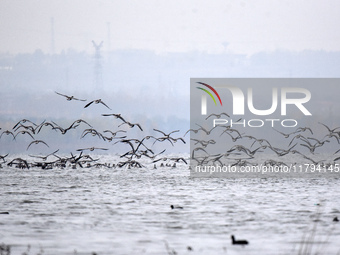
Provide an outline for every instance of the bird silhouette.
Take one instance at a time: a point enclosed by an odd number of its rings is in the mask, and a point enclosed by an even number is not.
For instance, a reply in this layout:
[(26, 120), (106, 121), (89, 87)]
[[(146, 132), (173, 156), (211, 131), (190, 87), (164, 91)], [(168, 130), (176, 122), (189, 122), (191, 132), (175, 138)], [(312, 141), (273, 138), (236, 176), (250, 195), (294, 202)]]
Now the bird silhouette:
[(201, 144), (204, 149), (206, 147), (210, 144), (216, 144), (216, 141), (212, 139), (208, 140), (209, 141), (204, 140), (194, 139), (189, 139), (191, 140), (195, 142), (196, 142), (195, 145), (199, 143)]
[(120, 115), (122, 114), (102, 114), (102, 116), (114, 116), (117, 120), (117, 118), (123, 120), (121, 121), (126, 122), (125, 119)]
[(43, 121), (40, 125), (35, 128), (38, 129), (37, 134), (40, 133), (42, 128), (44, 127), (51, 126), (53, 130), (54, 128), (55, 130), (55, 128), (54, 124), (49, 122)]
[(215, 113), (208, 115), (210, 116), (206, 117), (206, 119), (204, 120), (206, 120), (211, 117), (214, 116), (218, 118), (219, 118), (224, 115), (225, 115), (225, 116), (230, 118), (230, 115), (226, 113), (222, 112), (224, 113), (217, 114), (213, 114)]
[(88, 101), (85, 99), (80, 99), (76, 98), (73, 96), (69, 96), (59, 93), (55, 91), (55, 93), (64, 97), (69, 101), (73, 100), (84, 101)]
[(326, 127), (326, 129), (330, 132), (328, 133), (333, 133), (336, 131), (334, 130), (340, 129), (340, 127), (337, 127), (332, 129), (328, 127), (328, 126), (320, 122), (318, 123), (322, 125), (325, 127)]
[(0, 159), (3, 160), (3, 164), (4, 162), (5, 164), (6, 160), (5, 158), (10, 154), (8, 153), (5, 155), (0, 155)]
[(43, 160), (44, 161), (46, 161), (48, 157), (52, 155), (56, 156), (57, 158), (57, 156), (53, 154), (57, 153), (59, 150), (59, 149), (55, 151), (45, 156), (36, 155), (38, 156), (32, 155), (28, 155), (31, 157), (39, 158)]
[(82, 134), (81, 137), (82, 138), (84, 138), (86, 135), (91, 134), (93, 136), (97, 136), (105, 141), (105, 138), (101, 133), (96, 130), (92, 128), (88, 128), (90, 129), (85, 129)]
[(247, 245), (250, 243), (246, 240), (236, 240), (234, 235), (231, 235), (232, 243), (232, 245)]
[(85, 105), (84, 108), (86, 108), (90, 106), (90, 105), (94, 103), (97, 104), (101, 103), (102, 104), (108, 108), (108, 109), (112, 110), (109, 106), (102, 101), (102, 99), (97, 99), (95, 100), (94, 100)]
[(36, 124), (31, 121), (27, 119), (23, 119), (21, 120), (14, 125), (12, 129), (16, 129), (16, 127), (20, 124), (28, 122), (35, 126), (37, 126), (37, 124)]
[(137, 126), (142, 132), (143, 130), (140, 124), (136, 123), (131, 123), (127, 121), (123, 123), (118, 126), (119, 127), (125, 124), (127, 124), (130, 128), (134, 128), (132, 127)]
[(70, 125), (73, 126), (76, 124), (79, 124), (84, 123), (90, 127), (92, 128), (92, 127), (89, 123), (82, 119), (77, 119), (79, 120), (76, 120)]
[(27, 150), (29, 149), (32, 144), (37, 144), (41, 143), (47, 146), (48, 147), (49, 147), (47, 143), (41, 140), (35, 140), (33, 141), (28, 145)]
[(172, 210), (177, 209), (183, 209), (183, 207), (179, 206), (170, 205), (170, 207)]
[(95, 147), (91, 147), (89, 148), (77, 149), (77, 151), (82, 151), (87, 150), (91, 151), (98, 150), (109, 150), (106, 148), (101, 148)]
[(62, 133), (60, 134), (66, 134), (66, 133), (68, 130), (77, 128), (79, 125), (80, 124), (74, 125), (74, 123), (69, 126), (69, 127), (65, 129), (60, 126), (54, 122), (52, 120), (52, 122), (54, 125), (55, 126), (51, 129), (58, 130)]
[(19, 124), (14, 126), (16, 127), (12, 129), (15, 131), (15, 132), (19, 130), (21, 128), (26, 129), (24, 130), (28, 130), (33, 134), (35, 134), (36, 129), (41, 125), (38, 126), (38, 125), (35, 127), (31, 125), (24, 125), (20, 123), (17, 123)]
[(284, 133), (280, 131), (276, 130), (278, 129), (273, 128), (274, 130), (282, 135), (286, 138), (289, 138), (290, 135), (298, 133), (296, 131), (289, 133)]
[(11, 131), (7, 130), (5, 131), (3, 131), (0, 136), (0, 140), (1, 138), (4, 134), (7, 135), (12, 135), (13, 136), (13, 140), (15, 140), (15, 136)]
[(31, 133), (25, 130), (21, 130), (23, 131), (19, 131), (14, 137), (13, 140), (16, 140), (14, 139), (18, 136), (17, 135), (21, 134), (25, 134), (29, 135), (34, 141), (34, 138)]

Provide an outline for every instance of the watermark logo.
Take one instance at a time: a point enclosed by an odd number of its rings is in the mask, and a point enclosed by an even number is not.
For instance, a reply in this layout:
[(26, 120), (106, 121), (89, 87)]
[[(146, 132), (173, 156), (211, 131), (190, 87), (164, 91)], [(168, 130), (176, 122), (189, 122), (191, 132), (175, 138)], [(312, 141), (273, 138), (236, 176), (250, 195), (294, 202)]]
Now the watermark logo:
[[(202, 115), (206, 115), (207, 109), (207, 100), (206, 95), (202, 95), (201, 99), (201, 103)], [(219, 94), (217, 92), (212, 86), (202, 82), (197, 82), (197, 83), (202, 85), (210, 89), (217, 97), (219, 101), (221, 106), (222, 106), (222, 101)], [(216, 106), (217, 104), (217, 103), (214, 97), (211, 92), (204, 88), (198, 87), (196, 88), (199, 89), (207, 93), (213, 100), (215, 104)]]
[(316, 174), (333, 176), (332, 173), (339, 173), (339, 145), (340, 135), (337, 131), (340, 127), (340, 102), (338, 98), (340, 79), (335, 78), (190, 78), (190, 129), (185, 133), (190, 135), (190, 159), (191, 169), (190, 173), (192, 177), (257, 177), (261, 175), (291, 177), (311, 176)]
[[(229, 85), (217, 85), (219, 86), (214, 86), (220, 90), (227, 89), (231, 93), (233, 105), (232, 106), (232, 115), (245, 115), (245, 102), (247, 102), (247, 106), (250, 113), (260, 116), (267, 116), (273, 114), (277, 110), (279, 103), (278, 103), (280, 98), (280, 102), (281, 114), (283, 116), (287, 115), (287, 105), (293, 105), (297, 107), (304, 115), (308, 116), (312, 115), (308, 109), (303, 105), (311, 100), (311, 93), (308, 89), (295, 87), (282, 87), (280, 90), (280, 95), (278, 92), (280, 88), (274, 87), (272, 88), (271, 99), (271, 107), (268, 109), (256, 109), (254, 105), (254, 101), (253, 88), (248, 86), (247, 91), (246, 98), (245, 100), (245, 95), (241, 88), (235, 86)], [(207, 112), (207, 103), (206, 96), (202, 94), (201, 101), (201, 114), (206, 116)], [(219, 100), (222, 107), (222, 102), (220, 97), (216, 90), (210, 85), (200, 82), (196, 82), (207, 87), (216, 94)], [(206, 93), (210, 95), (216, 105), (217, 105), (216, 101), (212, 93), (205, 89), (200, 87), (196, 87), (206, 92)], [(299, 95), (299, 97), (295, 98), (294, 97), (290, 98), (289, 94)]]

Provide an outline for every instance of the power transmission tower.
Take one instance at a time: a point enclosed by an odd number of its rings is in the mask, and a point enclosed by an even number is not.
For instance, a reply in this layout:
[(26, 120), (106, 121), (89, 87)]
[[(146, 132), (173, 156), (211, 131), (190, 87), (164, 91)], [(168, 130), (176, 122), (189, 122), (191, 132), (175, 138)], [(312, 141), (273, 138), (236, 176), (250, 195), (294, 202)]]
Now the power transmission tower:
[(51, 17), (51, 47), (50, 51), (51, 49), (51, 54), (54, 54), (55, 52), (55, 45), (54, 30), (54, 19), (55, 18)]
[(94, 69), (94, 83), (96, 91), (98, 91), (102, 90), (103, 81), (102, 78), (102, 70), (101, 57), (100, 50), (103, 45), (103, 41), (98, 45), (92, 40), (93, 45), (95, 49), (94, 62), (95, 60)]
[(110, 22), (107, 22), (107, 43), (106, 45), (107, 49), (108, 63), (111, 63), (111, 52), (110, 54), (111, 48), (111, 35), (110, 26)]
[(107, 40), (108, 38), (107, 45), (107, 51), (110, 52), (111, 48), (110, 49), (111, 45), (111, 35), (110, 26), (110, 22), (107, 22)]

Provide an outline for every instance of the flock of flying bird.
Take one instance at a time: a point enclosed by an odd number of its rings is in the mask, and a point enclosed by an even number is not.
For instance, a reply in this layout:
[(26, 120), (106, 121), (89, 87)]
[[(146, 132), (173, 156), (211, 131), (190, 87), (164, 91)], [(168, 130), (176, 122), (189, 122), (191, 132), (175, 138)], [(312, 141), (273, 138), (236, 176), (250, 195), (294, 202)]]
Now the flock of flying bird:
[[(206, 121), (213, 116), (218, 118), (225, 116), (230, 117), (226, 112), (219, 114), (212, 114), (205, 118), (205, 122), (200, 125), (196, 123), (197, 127), (189, 129), (186, 133), (191, 133), (191, 159), (194, 165), (217, 165), (224, 166), (227, 164), (234, 166), (259, 165), (259, 158), (266, 160), (260, 163), (267, 166), (287, 166), (288, 161), (295, 165), (304, 163), (313, 164), (316, 166), (330, 166), (340, 160), (340, 127), (332, 128), (323, 123), (318, 122), (314, 131), (309, 127), (301, 127), (291, 128), (292, 132), (286, 133), (282, 132), (272, 127), (272, 131), (275, 136), (275, 140), (279, 141), (280, 146), (273, 146), (273, 141), (269, 141), (270, 135), (266, 132), (267, 139), (260, 138), (244, 133), (244, 130), (234, 128), (229, 125), (217, 125), (211, 129), (203, 128), (205, 124), (210, 125), (211, 123)], [(328, 143), (330, 146), (325, 153), (321, 148), (325, 147)], [(224, 151), (221, 153), (216, 153), (216, 148)], [(317, 128), (318, 137), (317, 139), (315, 132)], [(328, 153), (329, 149), (333, 152)]]
[[(173, 146), (179, 141), (185, 144), (185, 140), (181, 137), (174, 137), (175, 133), (180, 132), (177, 130), (167, 133), (158, 129), (152, 129), (158, 135), (147, 135), (140, 139), (128, 137), (128, 129), (136, 128), (140, 133), (142, 137), (144, 132), (141, 124), (129, 122), (120, 114), (112, 113), (102, 114), (102, 117), (112, 117), (117, 120), (121, 121), (115, 130), (107, 129), (103, 131), (99, 131), (86, 121), (82, 119), (78, 119), (65, 128), (53, 121), (43, 121), (39, 124), (27, 119), (23, 119), (17, 122), (11, 129), (3, 130), (0, 127), (0, 140), (5, 136), (10, 136), (12, 141), (17, 140), (19, 135), (24, 135), (31, 138), (25, 150), (30, 151), (32, 147), (40, 144), (40, 149), (44, 147), (50, 149), (49, 143), (41, 139), (35, 139), (44, 130), (53, 130), (57, 133), (51, 133), (54, 135), (64, 135), (72, 130), (81, 130), (80, 139), (84, 139), (89, 136), (94, 137), (103, 142), (125, 145), (130, 149), (119, 155), (120, 161), (113, 163), (101, 163), (100, 159), (94, 158), (86, 152), (106, 151), (110, 148), (91, 146), (84, 148), (79, 148), (73, 153), (71, 152), (69, 156), (58, 154), (59, 148), (46, 155), (28, 155), (29, 159), (19, 157), (9, 160), (9, 152), (5, 155), (0, 155), (0, 168), (4, 164), (24, 169), (32, 167), (39, 167), (43, 169), (51, 169), (54, 167), (62, 168), (67, 167), (77, 168), (78, 167), (99, 167), (118, 168), (125, 167), (129, 168), (134, 167), (143, 167), (143, 162), (153, 164), (156, 169), (156, 162), (161, 162), (160, 166), (176, 167), (177, 162), (188, 164), (185, 158), (179, 157), (173, 157), (164, 155), (166, 148), (155, 154), (153, 147), (156, 143), (161, 143), (165, 142)], [(84, 108), (90, 107), (91, 105), (100, 104), (104, 105), (107, 109), (112, 110), (107, 104), (100, 99), (96, 99), (86, 104)], [(67, 101), (88, 101), (85, 99), (81, 99), (56, 92), (55, 93), (66, 98)], [(34, 161), (30, 161), (31, 157)]]
[[(8, 153), (0, 156), (0, 167), (4, 164), (21, 168), (40, 167), (46, 169), (50, 169), (56, 166), (61, 167), (72, 166), (73, 168), (98, 166), (109, 167), (143, 167), (141, 158), (146, 159), (156, 167), (156, 162), (161, 162), (161, 166), (171, 166), (175, 167), (178, 162), (187, 164), (187, 160), (182, 157), (170, 157), (164, 155), (165, 149), (157, 153), (153, 152), (153, 146), (157, 143), (165, 142), (172, 146), (179, 141), (185, 144), (185, 136), (191, 132), (191, 161), (200, 165), (211, 164), (217, 164), (224, 165), (228, 163), (232, 166), (241, 166), (259, 164), (255, 156), (262, 152), (270, 152), (278, 158), (286, 156), (299, 155), (298, 161), (306, 161), (316, 165), (333, 164), (340, 160), (340, 149), (336, 150), (330, 158), (318, 160), (316, 155), (320, 156), (319, 150), (327, 144), (335, 143), (337, 148), (340, 143), (340, 127), (331, 128), (325, 124), (319, 122), (320, 128), (325, 131), (321, 138), (316, 138), (312, 129), (308, 127), (298, 127), (290, 133), (285, 133), (273, 128), (288, 144), (284, 149), (273, 146), (269, 140), (246, 134), (242, 131), (228, 125), (218, 125), (208, 130), (201, 125), (197, 124), (197, 128), (191, 128), (181, 137), (173, 137), (179, 130), (167, 133), (158, 129), (152, 129), (157, 135), (147, 135), (140, 139), (128, 137), (128, 129), (136, 128), (141, 133), (145, 132), (141, 124), (129, 122), (120, 113), (105, 113), (102, 117), (111, 117), (121, 122), (115, 130), (107, 129), (101, 132), (96, 129), (86, 121), (82, 119), (75, 120), (68, 127), (63, 127), (52, 121), (43, 121), (39, 124), (27, 119), (22, 119), (15, 124), (12, 129), (2, 130), (0, 127), (0, 139), (5, 136), (11, 136), (14, 141), (21, 135), (29, 136), (31, 140), (27, 145), (26, 151), (39, 144), (44, 147), (49, 148), (49, 144), (43, 140), (35, 138), (45, 129), (53, 130), (59, 134), (64, 135), (72, 130), (83, 128), (80, 139), (90, 136), (95, 137), (102, 141), (111, 143), (114, 145), (119, 144), (128, 146), (129, 150), (119, 155), (120, 161), (112, 164), (100, 163), (99, 159), (95, 159), (90, 155), (84, 153), (101, 150), (106, 152), (110, 148), (92, 146), (84, 148), (79, 148), (73, 153), (66, 157), (57, 154), (59, 149), (55, 150), (47, 155), (28, 155), (34, 162), (21, 158), (15, 158), (9, 161)], [(263, 165), (287, 165), (283, 160), (276, 160), (271, 156), (265, 161)], [(109, 106), (99, 98), (86, 104), (84, 109), (96, 104), (101, 104), (111, 111)], [(70, 101), (88, 101), (85, 99), (81, 99), (56, 92), (54, 92)], [(231, 117), (226, 113), (208, 115), (205, 121), (212, 117), (218, 118), (225, 117)], [(215, 154), (216, 148), (223, 149), (223, 153)]]

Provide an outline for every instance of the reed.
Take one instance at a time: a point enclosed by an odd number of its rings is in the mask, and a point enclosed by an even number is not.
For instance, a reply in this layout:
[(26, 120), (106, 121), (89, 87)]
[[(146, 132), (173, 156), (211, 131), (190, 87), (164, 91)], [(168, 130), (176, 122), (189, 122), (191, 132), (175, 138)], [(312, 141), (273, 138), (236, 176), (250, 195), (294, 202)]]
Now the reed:
[[(335, 225), (331, 227), (329, 232), (324, 240), (318, 239), (317, 236), (317, 232), (318, 224), (321, 220), (322, 211), (322, 207), (318, 207), (314, 221), (312, 227), (303, 235), (299, 248), (297, 255), (313, 255), (328, 254), (326, 250), (327, 249), (326, 245), (329, 241), (329, 239), (334, 231)], [(340, 250), (336, 253), (340, 255)]]

